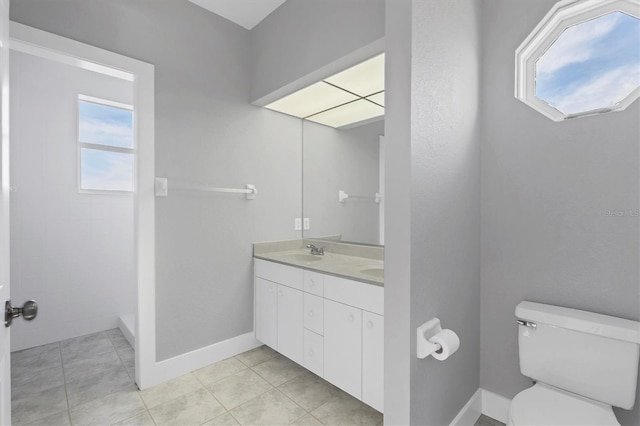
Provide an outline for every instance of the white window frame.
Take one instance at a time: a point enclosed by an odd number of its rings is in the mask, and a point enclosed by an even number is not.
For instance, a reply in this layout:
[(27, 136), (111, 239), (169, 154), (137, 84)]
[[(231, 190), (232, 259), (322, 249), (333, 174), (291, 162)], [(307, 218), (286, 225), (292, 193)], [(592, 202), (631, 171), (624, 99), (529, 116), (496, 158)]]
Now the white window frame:
[[(113, 101), (81, 94), (79, 94), (77, 100), (77, 139), (78, 143), (77, 158), (77, 181), (79, 193), (88, 194), (129, 194), (133, 193), (136, 187), (136, 167), (137, 163), (136, 152), (136, 143), (135, 116), (132, 121), (134, 127), (132, 130), (133, 144), (133, 148), (129, 148), (84, 142), (80, 140), (80, 117), (79, 106), (81, 101), (94, 103), (96, 104), (128, 110), (135, 114), (134, 107), (128, 104)], [(82, 148), (111, 152), (133, 154), (133, 163), (132, 190), (90, 189), (86, 189), (82, 188)]]
[(542, 114), (555, 121), (562, 121), (568, 119), (608, 112), (622, 111), (640, 97), (640, 86), (614, 106), (572, 114), (564, 114), (544, 101), (536, 97), (535, 90), (536, 62), (558, 38), (566, 28), (614, 12), (623, 12), (640, 20), (640, 1), (636, 0), (565, 0), (555, 4), (519, 47), (516, 51), (515, 60), (515, 97)]

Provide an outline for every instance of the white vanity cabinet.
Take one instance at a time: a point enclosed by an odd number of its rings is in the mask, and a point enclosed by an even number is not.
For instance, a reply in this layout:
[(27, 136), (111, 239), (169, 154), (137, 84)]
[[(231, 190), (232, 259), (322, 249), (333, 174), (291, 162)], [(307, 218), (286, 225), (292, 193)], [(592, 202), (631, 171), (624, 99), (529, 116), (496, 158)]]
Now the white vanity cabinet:
[(255, 334), (257, 339), (379, 411), (383, 410), (384, 291), (383, 287), (255, 258)]

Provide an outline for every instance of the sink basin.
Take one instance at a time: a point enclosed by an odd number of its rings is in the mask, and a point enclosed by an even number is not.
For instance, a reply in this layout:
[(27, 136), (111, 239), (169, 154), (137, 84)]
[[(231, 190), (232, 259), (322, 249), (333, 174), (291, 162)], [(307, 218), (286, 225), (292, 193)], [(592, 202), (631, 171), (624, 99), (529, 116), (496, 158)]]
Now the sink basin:
[(292, 261), (303, 262), (313, 262), (322, 260), (322, 256), (318, 255), (302, 254), (290, 254), (285, 256), (288, 259)]
[(367, 276), (378, 278), (383, 278), (384, 276), (384, 268), (378, 267), (372, 267), (374, 268), (369, 268), (360, 270), (360, 273)]

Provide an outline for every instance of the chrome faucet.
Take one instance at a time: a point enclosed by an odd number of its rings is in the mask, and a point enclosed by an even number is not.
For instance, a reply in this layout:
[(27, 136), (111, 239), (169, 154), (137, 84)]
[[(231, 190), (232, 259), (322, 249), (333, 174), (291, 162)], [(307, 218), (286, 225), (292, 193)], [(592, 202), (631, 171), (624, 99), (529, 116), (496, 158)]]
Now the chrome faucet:
[(306, 247), (311, 249), (311, 255), (324, 255), (324, 248), (319, 248), (312, 244), (308, 244)]

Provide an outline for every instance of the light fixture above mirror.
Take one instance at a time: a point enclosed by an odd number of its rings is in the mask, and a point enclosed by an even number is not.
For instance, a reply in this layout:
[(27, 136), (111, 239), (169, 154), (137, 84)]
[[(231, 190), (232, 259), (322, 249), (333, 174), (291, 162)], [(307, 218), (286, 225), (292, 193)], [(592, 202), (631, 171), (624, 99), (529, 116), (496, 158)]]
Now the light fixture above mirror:
[(384, 115), (384, 53), (360, 63), (282, 98), (275, 101), (264, 107), (283, 113), (336, 128), (351, 127), (381, 119)]

